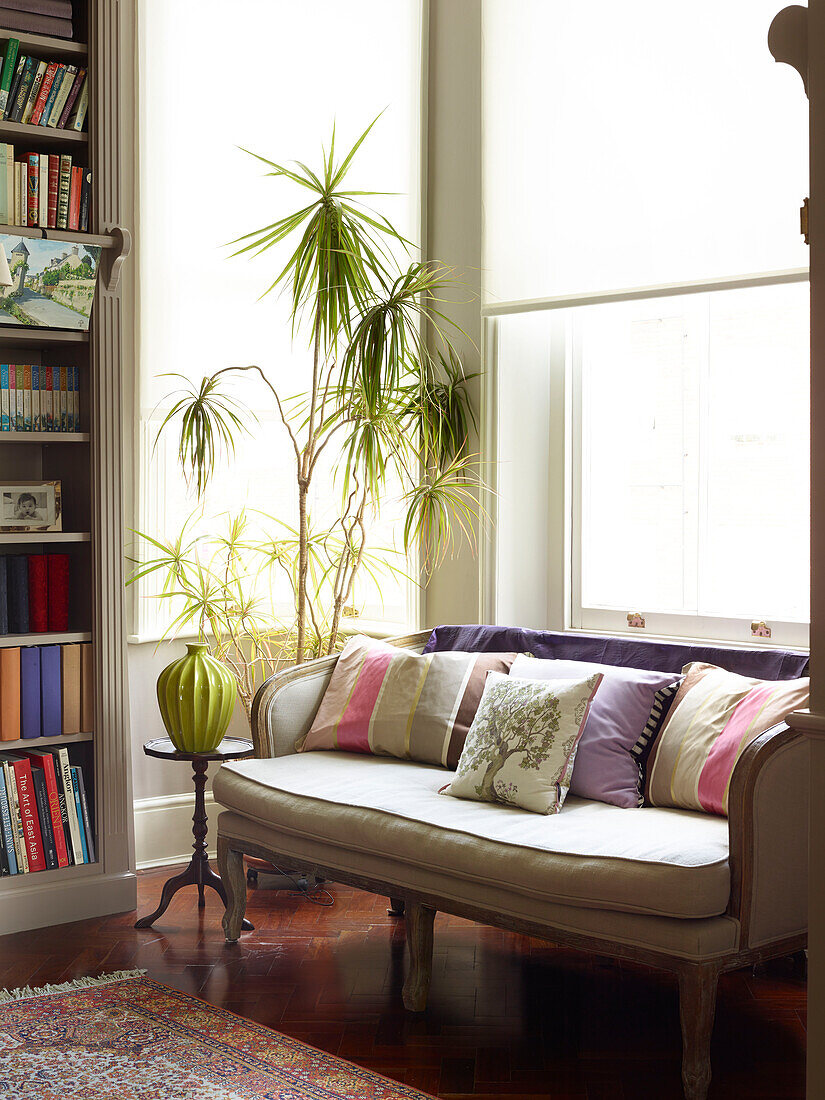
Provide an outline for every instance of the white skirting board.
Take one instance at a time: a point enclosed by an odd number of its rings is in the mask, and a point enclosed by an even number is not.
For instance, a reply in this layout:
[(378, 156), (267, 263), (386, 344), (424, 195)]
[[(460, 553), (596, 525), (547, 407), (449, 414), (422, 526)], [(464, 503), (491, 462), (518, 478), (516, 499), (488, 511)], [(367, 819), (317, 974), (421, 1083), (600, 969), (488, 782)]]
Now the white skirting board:
[[(139, 870), (171, 864), (188, 862), (192, 854), (192, 819), (194, 811), (194, 793), (160, 796), (134, 800), (135, 842), (136, 865)], [(216, 820), (218, 813), (211, 791), (205, 793), (206, 810), (209, 820), (207, 840), (210, 858), (214, 858)]]

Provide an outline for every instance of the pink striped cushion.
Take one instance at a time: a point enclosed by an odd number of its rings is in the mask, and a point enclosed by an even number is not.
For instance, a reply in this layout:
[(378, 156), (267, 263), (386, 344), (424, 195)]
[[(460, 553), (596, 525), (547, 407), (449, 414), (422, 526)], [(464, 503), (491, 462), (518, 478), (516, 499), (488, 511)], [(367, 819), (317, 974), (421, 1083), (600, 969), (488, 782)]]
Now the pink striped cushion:
[(744, 748), (759, 735), (785, 719), (790, 712), (808, 706), (809, 678), (784, 681), (766, 681), (743, 677), (710, 664), (692, 663), (683, 668), (685, 675), (648, 759), (646, 801), (653, 805), (685, 808), (727, 816), (729, 788), (734, 768)]
[(400, 650), (385, 642), (358, 635), (349, 640), (342, 651), (310, 731), (298, 746), (298, 751), (335, 750), (390, 756), (455, 768), (482, 695), (488, 671), (508, 673), (516, 653), (470, 653), (454, 651), (420, 655)]

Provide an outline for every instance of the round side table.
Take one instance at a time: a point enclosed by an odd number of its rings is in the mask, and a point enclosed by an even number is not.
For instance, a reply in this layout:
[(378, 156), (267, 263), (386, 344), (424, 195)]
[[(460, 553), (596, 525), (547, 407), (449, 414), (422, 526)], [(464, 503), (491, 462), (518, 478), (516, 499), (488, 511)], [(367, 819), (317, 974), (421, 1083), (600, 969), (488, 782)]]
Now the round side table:
[[(205, 906), (204, 889), (207, 885), (217, 892), (226, 907), (227, 900), (225, 890), (220, 878), (210, 867), (207, 854), (207, 818), (204, 795), (207, 769), (210, 762), (222, 762), (246, 758), (254, 755), (254, 749), (251, 741), (230, 737), (223, 739), (216, 749), (208, 753), (189, 753), (177, 750), (169, 738), (155, 739), (144, 743), (143, 750), (147, 756), (165, 760), (192, 761), (195, 792), (195, 809), (193, 819), (194, 853), (187, 868), (182, 872), (166, 881), (163, 887), (159, 906), (153, 913), (137, 920), (134, 927), (138, 929), (150, 927), (167, 909), (175, 893), (185, 886), (197, 884), (199, 896), (198, 903), (199, 909)], [(243, 930), (253, 930), (253, 925), (247, 920), (243, 920)]]

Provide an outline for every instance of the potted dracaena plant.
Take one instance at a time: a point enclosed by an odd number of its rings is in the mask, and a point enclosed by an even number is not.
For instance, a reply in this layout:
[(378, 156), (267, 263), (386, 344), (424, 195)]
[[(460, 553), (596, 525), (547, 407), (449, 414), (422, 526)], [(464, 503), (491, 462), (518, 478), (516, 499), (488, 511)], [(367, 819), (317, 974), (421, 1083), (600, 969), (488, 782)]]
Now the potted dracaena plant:
[[(478, 512), (478, 458), (469, 451), (470, 428), (476, 426), (465, 374), (451, 339), (455, 329), (442, 310), (443, 292), (456, 281), (443, 262), (409, 260), (409, 244), (385, 218), (364, 203), (378, 193), (347, 189), (345, 179), (374, 121), (341, 160), (336, 160), (335, 131), (318, 173), (303, 164), (286, 166), (260, 157), (270, 176), (293, 183), (302, 196), (301, 208), (237, 240), (234, 255), (261, 254), (283, 245), (288, 255), (265, 294), (283, 288), (289, 295), (293, 332), (306, 338), (311, 358), (309, 388), (299, 399), (289, 399), (258, 365), (228, 366), (175, 394), (159, 433), (175, 428), (179, 463), (195, 497), (202, 500), (220, 457), (232, 458), (240, 435), (250, 430), (253, 413), (226, 388), (229, 379), (254, 378), (271, 401), (293, 452), (298, 521), (296, 527), (266, 513), (265, 501), (254, 516), (245, 508), (224, 520), (224, 529), (195, 532), (190, 518), (171, 541), (138, 532), (143, 548), (128, 583), (156, 573), (163, 581), (158, 597), (179, 602), (166, 637), (194, 633), (233, 674), (248, 717), (258, 681), (282, 664), (333, 652), (341, 644), (342, 622), (361, 572), (380, 584), (382, 573), (402, 569), (413, 547), (420, 548), (425, 578), (461, 535), (473, 543)], [(404, 511), (402, 552), (369, 546), (369, 534), (392, 487), (399, 486)], [(325, 473), (319, 461), (334, 454), (341, 501), (331, 525), (314, 526), (309, 504), (314, 480)], [(276, 573), (287, 576), (295, 607), (289, 617), (276, 614), (270, 586)]]

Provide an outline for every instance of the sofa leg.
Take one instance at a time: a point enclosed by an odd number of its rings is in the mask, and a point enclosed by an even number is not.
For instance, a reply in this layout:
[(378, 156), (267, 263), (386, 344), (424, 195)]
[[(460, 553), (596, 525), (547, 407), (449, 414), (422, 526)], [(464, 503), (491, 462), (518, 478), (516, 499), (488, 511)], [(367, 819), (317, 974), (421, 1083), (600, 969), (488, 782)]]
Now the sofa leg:
[(220, 875), (227, 895), (226, 908), (222, 921), (226, 942), (235, 943), (240, 937), (247, 901), (246, 878), (242, 853), (232, 849), (226, 839), (219, 836), (217, 843), (217, 853)]
[(425, 1011), (432, 972), (433, 928), (435, 909), (415, 901), (411, 901), (406, 903), (406, 927), (410, 958), (410, 968), (402, 990), (402, 997), (405, 1008), (414, 1012)]
[(706, 1100), (711, 1079), (710, 1044), (714, 1021), (719, 970), (717, 966), (705, 964), (685, 967), (679, 974), (680, 1011), (683, 1045), (682, 1076), (685, 1100)]

